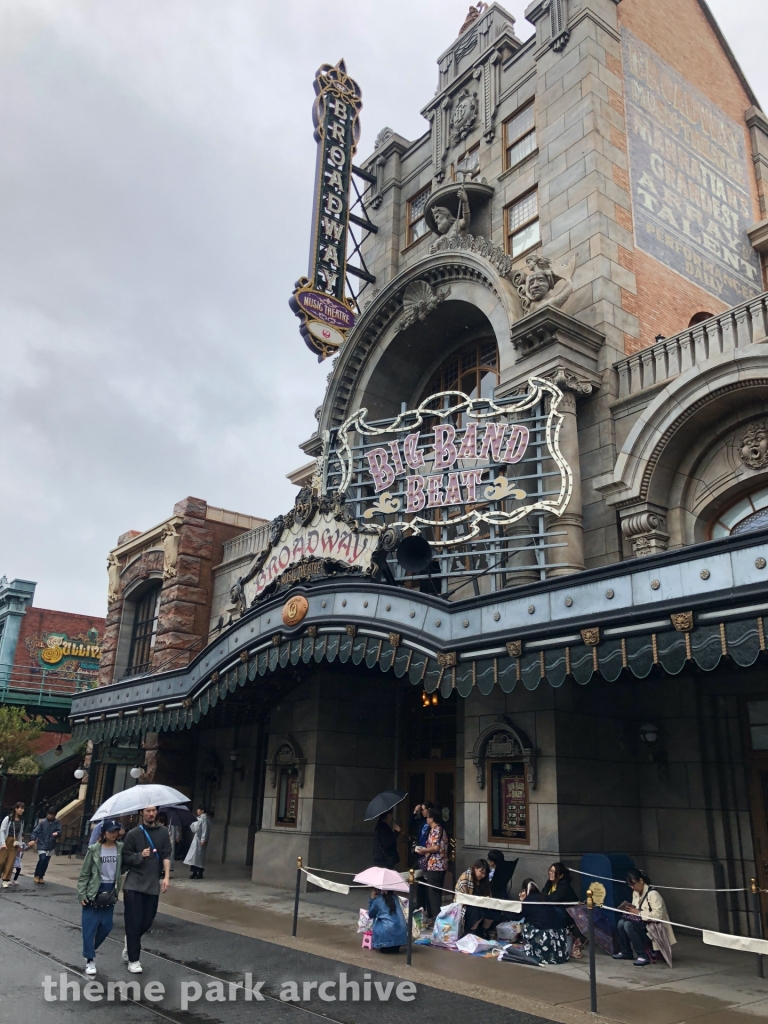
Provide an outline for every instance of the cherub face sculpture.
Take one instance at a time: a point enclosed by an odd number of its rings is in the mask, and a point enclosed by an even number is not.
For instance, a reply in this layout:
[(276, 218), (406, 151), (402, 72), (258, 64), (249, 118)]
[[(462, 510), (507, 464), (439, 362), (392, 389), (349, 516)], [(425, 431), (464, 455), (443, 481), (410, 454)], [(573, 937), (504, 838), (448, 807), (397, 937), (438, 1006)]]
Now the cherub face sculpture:
[(439, 206), (432, 209), (432, 214), (438, 234), (442, 236), (449, 232), (455, 221), (455, 217), (448, 208)]

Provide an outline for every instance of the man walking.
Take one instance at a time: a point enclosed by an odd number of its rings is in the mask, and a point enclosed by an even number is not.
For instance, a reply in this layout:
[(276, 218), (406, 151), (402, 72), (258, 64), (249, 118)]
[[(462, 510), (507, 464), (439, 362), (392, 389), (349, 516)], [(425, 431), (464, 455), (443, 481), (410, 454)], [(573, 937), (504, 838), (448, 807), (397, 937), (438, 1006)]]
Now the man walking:
[(160, 892), (165, 893), (169, 886), (171, 844), (167, 829), (156, 823), (157, 807), (146, 807), (140, 813), (141, 823), (126, 834), (122, 851), (122, 869), (128, 872), (123, 886), (126, 941), (122, 956), (130, 973), (141, 973), (143, 969), (140, 962), (141, 938), (151, 927), (157, 912)]
[(48, 868), (50, 859), (56, 844), (62, 833), (62, 827), (56, 816), (54, 808), (48, 808), (44, 817), (38, 821), (31, 835), (29, 845), (34, 845), (38, 853), (38, 860), (34, 875), (34, 884), (44, 884), (44, 876)]
[(15, 861), (18, 851), (22, 846), (25, 806), (24, 802), (17, 802), (14, 806), (13, 812), (5, 817), (0, 825), (0, 876), (2, 880), (2, 888), (8, 888), (13, 870)]

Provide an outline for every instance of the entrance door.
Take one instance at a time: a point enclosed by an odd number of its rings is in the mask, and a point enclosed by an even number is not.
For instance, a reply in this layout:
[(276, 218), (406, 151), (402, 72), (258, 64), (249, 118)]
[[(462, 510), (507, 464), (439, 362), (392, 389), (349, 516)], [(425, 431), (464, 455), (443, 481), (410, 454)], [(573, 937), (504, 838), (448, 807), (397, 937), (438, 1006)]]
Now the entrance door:
[[(753, 840), (754, 844), (758, 886), (763, 890), (768, 890), (768, 700), (747, 701), (748, 746), (750, 761), (750, 788)], [(763, 932), (768, 935), (768, 899), (763, 895)]]

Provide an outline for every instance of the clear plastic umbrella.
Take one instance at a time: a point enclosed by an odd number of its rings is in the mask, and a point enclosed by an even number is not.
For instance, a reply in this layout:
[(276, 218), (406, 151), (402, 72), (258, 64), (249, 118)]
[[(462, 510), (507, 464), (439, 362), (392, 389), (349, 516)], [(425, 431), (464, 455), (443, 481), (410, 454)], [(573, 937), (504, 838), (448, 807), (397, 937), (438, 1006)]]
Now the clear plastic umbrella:
[(93, 814), (91, 820), (96, 821), (109, 817), (117, 817), (133, 813), (150, 806), (171, 806), (189, 803), (191, 798), (169, 786), (156, 784), (135, 785), (128, 789), (113, 795), (102, 804)]

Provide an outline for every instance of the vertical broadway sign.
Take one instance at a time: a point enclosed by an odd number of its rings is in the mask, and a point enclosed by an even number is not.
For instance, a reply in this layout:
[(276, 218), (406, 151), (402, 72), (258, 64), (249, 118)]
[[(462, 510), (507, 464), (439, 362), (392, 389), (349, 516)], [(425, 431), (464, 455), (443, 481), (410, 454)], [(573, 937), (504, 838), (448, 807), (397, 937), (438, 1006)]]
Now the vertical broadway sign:
[(345, 296), (350, 181), (352, 161), (360, 134), (359, 115), (362, 103), (359, 85), (347, 75), (343, 59), (335, 66), (325, 64), (317, 71), (314, 84), (316, 98), (313, 109), (317, 155), (315, 197), (308, 277), (299, 279), (290, 302), (291, 308), (301, 321), (301, 333), (307, 345), (322, 360), (335, 352), (346, 338), (346, 332), (355, 325), (355, 309)]

